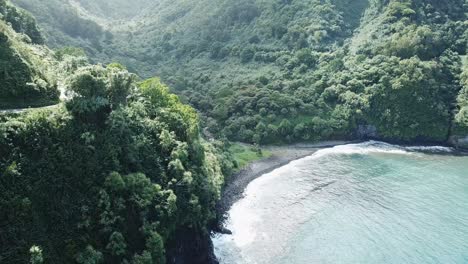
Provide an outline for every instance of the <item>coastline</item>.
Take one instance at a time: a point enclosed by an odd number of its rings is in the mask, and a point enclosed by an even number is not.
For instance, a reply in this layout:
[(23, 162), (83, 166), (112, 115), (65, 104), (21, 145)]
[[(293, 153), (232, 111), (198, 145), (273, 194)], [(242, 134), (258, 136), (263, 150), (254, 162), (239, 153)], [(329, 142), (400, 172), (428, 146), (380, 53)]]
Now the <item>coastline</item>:
[[(211, 233), (231, 234), (232, 232), (225, 227), (224, 223), (227, 218), (227, 212), (231, 209), (232, 205), (244, 197), (244, 192), (247, 186), (253, 181), (261, 176), (286, 165), (293, 161), (309, 156), (322, 149), (343, 145), (361, 143), (369, 140), (337, 140), (335, 141), (323, 141), (316, 143), (299, 143), (291, 145), (277, 146), (266, 146), (262, 148), (272, 153), (270, 157), (252, 162), (238, 172), (230, 176), (226, 181), (225, 186), (222, 192), (221, 197), (216, 206), (216, 210), (217, 220), (212, 224)], [(449, 153), (440, 152), (434, 153), (431, 151), (418, 150), (427, 154), (452, 155), (468, 156), (468, 151), (465, 149), (455, 148), (452, 146), (447, 146), (453, 148), (453, 151)], [(209, 252), (208, 253), (209, 264), (220, 264), (214, 253), (214, 247), (210, 237), (208, 243)], [(416, 144), (400, 144), (400, 146), (411, 147), (423, 146)], [(434, 144), (427, 144), (430, 146), (441, 146)]]
[[(361, 140), (357, 141), (344, 141), (338, 140), (336, 141), (324, 141), (316, 143), (300, 143), (291, 145), (279, 146), (267, 146), (262, 148), (272, 153), (270, 157), (252, 162), (238, 172), (230, 176), (226, 181), (225, 186), (222, 191), (221, 197), (216, 206), (216, 212), (217, 218), (211, 228), (211, 232), (227, 234), (231, 234), (231, 231), (225, 228), (224, 224), (229, 210), (234, 203), (243, 198), (246, 187), (255, 179), (278, 168), (286, 165), (295, 160), (309, 156), (321, 149), (334, 147), (336, 146), (362, 142)], [(214, 248), (210, 235), (204, 237), (204, 244), (207, 251), (203, 256), (204, 262), (191, 262), (193, 263), (220, 264), (214, 253)]]
[[(341, 233), (334, 233), (337, 226), (350, 224), (350, 230), (354, 228), (353, 223), (362, 219), (362, 215), (372, 215), (376, 212), (387, 214), (389, 221), (377, 222), (377, 228), (388, 225), (387, 230), (394, 230), (394, 213), (399, 207), (391, 207), (401, 201), (420, 201), (421, 208), (427, 206), (426, 210), (421, 210), (421, 217), (430, 211), (435, 223), (449, 203), (436, 203), (437, 197), (433, 203), (427, 203), (427, 187), (433, 188), (432, 194), (439, 190), (447, 191), (448, 196), (457, 191), (466, 170), (461, 164), (465, 164), (466, 154), (456, 149), (439, 146), (423, 146), (419, 145), (403, 146), (394, 145), (379, 141), (371, 141), (355, 145), (350, 145), (322, 150), (318, 148), (309, 151), (320, 151), (302, 160), (292, 163), (283, 168), (266, 175), (249, 185), (247, 197), (242, 197), (240, 203), (234, 202), (234, 209), (229, 211), (227, 227), (232, 229), (235, 235), (213, 235), (213, 241), (220, 263), (235, 263), (258, 259), (268, 262), (275, 260), (289, 260), (300, 263), (310, 257), (308, 253), (311, 245), (321, 245), (321, 240), (326, 241), (326, 246), (319, 248), (321, 258), (328, 260), (329, 248)], [(357, 214), (352, 210), (336, 216), (337, 205), (354, 208), (364, 208), (369, 211), (364, 214)], [(461, 199), (456, 196), (450, 204), (454, 204), (454, 212), (463, 213), (463, 206), (456, 201)], [(349, 190), (369, 190), (376, 193), (369, 196), (367, 192), (358, 199), (354, 200), (356, 193)], [(361, 164), (366, 164), (365, 169), (356, 167), (355, 158), (370, 160)], [(385, 191), (388, 186), (393, 186), (400, 196), (395, 196), (393, 192)], [(399, 232), (414, 231), (412, 224), (402, 228)], [(414, 208), (410, 205), (401, 211), (403, 216)], [(373, 245), (375, 241), (373, 237), (374, 233), (369, 232), (369, 245)], [(356, 230), (350, 238), (359, 237), (363, 229)], [(325, 182), (328, 189), (316, 192), (318, 186), (323, 187)], [(460, 231), (455, 228), (451, 231), (455, 237)], [(352, 245), (356, 239), (350, 239), (345, 246)], [(387, 170), (388, 164), (397, 165), (391, 170)], [(418, 217), (404, 222), (420, 221)], [(409, 189), (414, 196), (408, 200)], [(439, 233), (438, 227), (434, 226), (434, 232)], [(387, 202), (394, 197), (396, 203)], [(400, 237), (395, 236), (396, 241), (401, 242)], [(343, 221), (343, 219), (354, 219), (355, 221)], [(370, 200), (375, 206), (368, 206)], [(416, 190), (413, 186), (423, 186)], [(346, 253), (341, 259), (346, 261)], [(431, 212), (434, 204), (437, 209)], [(413, 180), (421, 183), (414, 185)], [(445, 256), (441, 250), (441, 259)], [(323, 165), (324, 169), (316, 170)], [(426, 179), (431, 179), (430, 185)], [(383, 253), (382, 258), (388, 257)], [(422, 259), (427, 255), (421, 254)], [(384, 199), (371, 199), (375, 197)], [(433, 232), (429, 229), (424, 231)]]
[(244, 168), (229, 177), (222, 192), (221, 198), (216, 207), (217, 220), (212, 229), (214, 232), (221, 233), (229, 233), (231, 232), (224, 227), (224, 222), (226, 218), (226, 214), (234, 203), (241, 199), (248, 184), (259, 177), (278, 168), (286, 165), (295, 160), (309, 156), (321, 149), (354, 143), (358, 143), (363, 141), (324, 141), (317, 143), (304, 143), (282, 146), (268, 146), (263, 148), (273, 154), (270, 157), (252, 162)]
[[(280, 146), (264, 146), (263, 149), (273, 154), (270, 157), (258, 160), (251, 163), (226, 179), (225, 185), (222, 191), (221, 197), (216, 206), (216, 214), (217, 218), (212, 222), (208, 232), (198, 233), (191, 233), (186, 230), (180, 236), (185, 238), (183, 243), (178, 245), (178, 249), (170, 253), (170, 263), (181, 264), (187, 263), (200, 264), (220, 264), (214, 253), (214, 246), (210, 236), (214, 233), (231, 234), (231, 231), (225, 228), (224, 223), (227, 218), (227, 213), (230, 209), (232, 205), (244, 197), (244, 192), (247, 186), (254, 180), (276, 169), (286, 165), (293, 161), (309, 156), (322, 149), (343, 145), (361, 143), (368, 140), (338, 140), (334, 141), (323, 141), (316, 143), (302, 143)], [(450, 153), (437, 152), (440, 155), (460, 155), (467, 156), (468, 152), (462, 149), (455, 149)], [(422, 146), (417, 144), (407, 145), (401, 144), (399, 145), (408, 147), (413, 146)], [(425, 151), (429, 154), (433, 151)]]

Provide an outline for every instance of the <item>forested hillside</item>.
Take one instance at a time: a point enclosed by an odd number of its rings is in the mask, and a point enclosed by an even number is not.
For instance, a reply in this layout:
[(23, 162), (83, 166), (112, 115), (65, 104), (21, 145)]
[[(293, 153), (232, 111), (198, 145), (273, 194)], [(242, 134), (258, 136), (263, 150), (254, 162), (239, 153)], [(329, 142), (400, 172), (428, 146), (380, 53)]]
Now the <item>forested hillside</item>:
[[(119, 64), (90, 65), (79, 49), (69, 48), (54, 51), (39, 45), (41, 37), (31, 16), (1, 0), (0, 4), (1, 68), (0, 72), (1, 100), (18, 108), (24, 103), (24, 97), (42, 103), (42, 89), (54, 91), (53, 107), (33, 109), (19, 113), (0, 113), (0, 263), (135, 263), (164, 263), (170, 258), (171, 263), (184, 256), (180, 249), (186, 239), (200, 240), (208, 236), (208, 224), (215, 218), (214, 207), (219, 197), (225, 175), (233, 165), (213, 144), (205, 142), (199, 135), (199, 119), (195, 110), (179, 101), (159, 79), (154, 78), (143, 81)], [(186, 245), (193, 257), (207, 256), (209, 249), (200, 248), (201, 241)], [(64, 102), (58, 104), (57, 83), (70, 94)], [(206, 263), (207, 259), (200, 258), (199, 263)]]
[(131, 1), (125, 0), (115, 0), (111, 1), (103, 0), (74, 0), (75, 3), (79, 4), (83, 9), (87, 10), (92, 14), (98, 17), (101, 17), (105, 19), (123, 20), (139, 16), (147, 10), (151, 10), (153, 5), (155, 5), (157, 1), (147, 0), (135, 0)]
[(74, 46), (83, 48), (91, 55), (95, 54), (93, 52), (101, 49), (101, 41), (111, 38), (111, 34), (105, 31), (101, 25), (80, 13), (69, 1), (59, 0), (36, 1), (26, 0), (16, 0), (12, 2), (32, 13), (40, 25), (48, 46), (52, 48), (59, 48), (65, 46)]
[(34, 45), (43, 43), (43, 39), (39, 32), (33, 17), (24, 11), (15, 8), (1, 0), (0, 5), (0, 96), (0, 110), (6, 108), (25, 107), (33, 105), (40, 105), (47, 104), (58, 101), (58, 93), (56, 79), (50, 74), (55, 62), (47, 59), (50, 55), (50, 51), (42, 47)]
[(465, 55), (464, 59), (464, 63), (463, 70), (461, 76), (461, 81), (462, 89), (460, 90), (458, 98), (457, 97), (458, 110), (455, 117), (456, 125), (456, 131), (459, 135), (463, 135), (468, 133), (468, 69), (467, 58)]
[(438, 1), (390, 1), (390, 4), (375, 3), (355, 37), (351, 39), (350, 45), (344, 47), (345, 53), (334, 55), (343, 63), (333, 70), (328, 64), (320, 70), (324, 72), (318, 75), (323, 81), (321, 97), (326, 104), (343, 114), (341, 120), (348, 120), (351, 126), (362, 124), (375, 126), (375, 133), (381, 138), (388, 139), (445, 141), (449, 136), (454, 114), (457, 110), (455, 106), (456, 98), (460, 88), (461, 55), (466, 53), (467, 35), (465, 17), (466, 6), (460, 0), (441, 5)]
[[(106, 28), (112, 36), (87, 50), (94, 59), (105, 61), (120, 61), (143, 76), (159, 75), (183, 98), (203, 114), (203, 124), (215, 134), (235, 140), (262, 143), (305, 141), (329, 138), (354, 138), (360, 136), (402, 141), (446, 141), (452, 132), (461, 132), (464, 100), (461, 82), (461, 57), (466, 54), (467, 29), (466, 16), (468, 6), (465, 0), (438, 1), (432, 0), (361, 0), (357, 1), (341, 0), (293, 0), (191, 1), (161, 1), (144, 7), (138, 16), (125, 17)], [(87, 10), (83, 0), (79, 10)], [(109, 21), (116, 21), (114, 17), (107, 16)], [(15, 0), (19, 2), (33, 2), (29, 0)], [(113, 6), (120, 6), (116, 0)], [(92, 8), (95, 15), (98, 8)]]
[[(402, 142), (468, 143), (468, 92), (467, 27), (468, 0), (335, 0), (134, 0), (11, 0), (17, 5), (29, 11), (32, 15), (4, 0), (0, 0), (0, 109), (32, 108), (18, 113), (0, 112), (0, 263), (166, 263), (208, 263), (205, 245), (200, 241), (209, 239), (209, 225), (215, 217), (214, 211), (224, 180), (235, 165), (225, 146), (210, 137), (262, 144), (298, 142), (332, 139), (374, 138)], [(200, 135), (200, 131), (210, 138), (209, 143)]]

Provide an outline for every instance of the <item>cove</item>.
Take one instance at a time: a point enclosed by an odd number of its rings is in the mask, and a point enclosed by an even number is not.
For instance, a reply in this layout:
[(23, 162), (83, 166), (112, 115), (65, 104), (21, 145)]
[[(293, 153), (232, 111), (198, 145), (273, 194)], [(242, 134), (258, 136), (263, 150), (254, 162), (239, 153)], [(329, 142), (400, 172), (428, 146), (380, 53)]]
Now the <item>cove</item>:
[(252, 264), (361, 263), (468, 263), (468, 157), (451, 155), (453, 149), (442, 147), (403, 147), (372, 141), (320, 150), (311, 156), (292, 162), (251, 182), (245, 191), (245, 197), (234, 204), (228, 213), (226, 227), (232, 231), (232, 235), (215, 234), (212, 238), (217, 256), (221, 263)]

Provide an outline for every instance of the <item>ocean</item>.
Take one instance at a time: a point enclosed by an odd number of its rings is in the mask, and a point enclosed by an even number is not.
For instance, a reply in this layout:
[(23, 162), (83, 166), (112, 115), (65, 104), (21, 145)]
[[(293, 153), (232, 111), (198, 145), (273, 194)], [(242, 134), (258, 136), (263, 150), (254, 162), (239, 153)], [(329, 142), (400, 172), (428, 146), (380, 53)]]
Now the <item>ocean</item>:
[(321, 150), (310, 156), (293, 162), (262, 176), (251, 182), (245, 191), (245, 197), (234, 204), (228, 213), (226, 227), (232, 231), (232, 235), (214, 234), (212, 238), (215, 248), (215, 252), (221, 263), (230, 264), (328, 264), (379, 263), (383, 264), (468, 263), (468, 156), (451, 155), (452, 149), (444, 147), (404, 147), (373, 141), (363, 143), (340, 146)]

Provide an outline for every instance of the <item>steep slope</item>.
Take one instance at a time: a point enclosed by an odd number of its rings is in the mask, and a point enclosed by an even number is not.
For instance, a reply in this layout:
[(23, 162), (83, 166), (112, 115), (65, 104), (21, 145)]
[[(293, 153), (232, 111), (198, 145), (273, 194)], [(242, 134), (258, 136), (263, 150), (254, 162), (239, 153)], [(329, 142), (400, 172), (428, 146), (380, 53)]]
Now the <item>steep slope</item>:
[(160, 75), (185, 102), (191, 104), (203, 114), (203, 123), (215, 134), (237, 140), (262, 143), (314, 140), (322, 138), (369, 137), (400, 141), (446, 141), (453, 130), (454, 117), (459, 111), (456, 98), (461, 88), (460, 81), (461, 56), (466, 54), (466, 15), (468, 6), (465, 1), (405, 0), (339, 0), (277, 1), (255, 0), (231, 1), (163, 1), (148, 5), (146, 10), (129, 20), (107, 25), (113, 37), (92, 48), (90, 52), (94, 58), (105, 61), (118, 60), (143, 75)]
[(59, 0), (34, 1), (28, 0), (14, 0), (13, 3), (31, 12), (40, 24), (46, 40), (46, 44), (52, 48), (59, 48), (65, 46), (75, 46), (84, 48), (89, 55), (93, 55), (96, 51), (100, 49), (100, 45), (101, 41), (111, 38), (111, 35), (103, 29), (102, 25), (92, 20), (82, 16), (78, 11), (69, 1)]
[(51, 71), (57, 62), (53, 60), (49, 50), (35, 44), (43, 42), (43, 40), (37, 28), (34, 20), (31, 16), (24, 12), (11, 6), (3, 0), (0, 3), (0, 109), (11, 108), (16, 108), (52, 104), (58, 101), (58, 94), (56, 81)]
[[(167, 263), (173, 263), (185, 258), (197, 259), (197, 263), (209, 262), (209, 223), (215, 219), (215, 204), (219, 197), (225, 174), (233, 164), (213, 144), (205, 142), (200, 136), (198, 115), (194, 109), (181, 103), (177, 96), (169, 93), (169, 89), (156, 78), (142, 81), (119, 64), (89, 65), (80, 50), (68, 48), (54, 52), (43, 46), (27, 43), (30, 38), (17, 32), (2, 20), (0, 24), (1, 70), (9, 78), (1, 79), (0, 84), (16, 85), (13, 90), (24, 92), (34, 105), (43, 99), (34, 97), (34, 90), (20, 90), (22, 83), (32, 81), (46, 85), (48, 79), (38, 79), (47, 75), (72, 95), (56, 106), (0, 116), (0, 263)], [(2, 97), (2, 102), (13, 103), (16, 97)], [(15, 8), (7, 3), (9, 11)]]
[[(90, 52), (95, 59), (103, 61), (118, 60), (144, 76), (159, 75), (182, 97), (184, 101), (189, 102), (204, 114), (204, 123), (210, 127), (212, 132), (225, 134), (232, 139), (248, 141), (254, 140), (263, 142), (279, 140), (283, 135), (272, 132), (270, 138), (255, 136), (254, 128), (262, 122), (277, 127), (283, 119), (298, 112), (301, 116), (309, 116), (318, 113), (312, 107), (293, 94), (297, 88), (305, 88), (306, 83), (303, 78), (306, 72), (314, 71), (319, 55), (337, 49), (359, 24), (359, 19), (367, 5), (367, 0), (354, 1), (353, 8), (347, 8), (348, 0), (324, 1), (257, 1), (251, 0), (214, 2), (210, 0), (202, 1), (160, 1), (149, 7), (151, 11), (143, 12), (139, 17), (127, 22), (118, 22), (109, 28), (113, 36), (111, 40), (102, 42), (100, 46), (101, 52), (94, 50)], [(245, 134), (234, 137), (232, 132), (246, 125)], [(252, 100), (264, 102), (259, 104), (243, 102)], [(262, 108), (262, 115), (247, 117), (259, 112)]]
[[(182, 230), (188, 238), (193, 233), (201, 235), (205, 234), (208, 221), (214, 217), (213, 211), (223, 180), (221, 168), (212, 147), (199, 139), (196, 114), (192, 109), (179, 103), (176, 97), (167, 93), (167, 89), (156, 80), (150, 80), (137, 84), (130, 81), (132, 76), (123, 71), (113, 68), (92, 67), (79, 70), (70, 80), (70, 87), (80, 95), (59, 109), (34, 111), (18, 117), (1, 121), (0, 128), (0, 191), (0, 225), (2, 229), (0, 236), (0, 262), (5, 263), (26, 263), (30, 257), (27, 253), (30, 248), (39, 247), (44, 263), (165, 263), (165, 250), (171, 250), (171, 243), (181, 246), (175, 235)], [(125, 101), (125, 90), (139, 86), (129, 101)], [(196, 250), (198, 244), (194, 243), (191, 250)]]
[[(285, 129), (280, 133), (275, 132), (283, 119), (292, 115), (309, 116), (316, 115), (317, 111), (298, 96), (294, 95), (296, 89), (306, 86), (305, 75), (313, 71), (321, 54), (337, 49), (358, 24), (360, 15), (366, 7), (367, 1), (358, 1), (353, 14), (349, 9), (346, 18), (333, 3), (339, 2), (344, 9), (346, 1), (286, 1), (282, 2), (262, 1), (225, 1), (215, 5), (209, 1), (195, 2), (191, 1), (169, 2), (162, 1), (155, 13), (143, 18), (128, 28), (119, 27), (120, 33), (114, 32), (115, 37), (110, 50), (114, 50), (112, 57), (145, 74), (156, 73), (169, 83), (183, 98), (205, 114), (205, 124), (209, 126), (212, 132), (224, 134), (232, 139), (247, 141), (268, 142), (282, 140), (291, 133)], [(271, 131), (255, 132), (256, 125), (271, 124)], [(291, 135), (289, 140), (296, 140)], [(122, 54), (118, 50), (125, 50)]]
[(457, 100), (457, 108), (455, 112), (455, 116), (454, 125), (452, 133), (450, 140), (453, 144), (461, 147), (468, 148), (468, 63), (467, 58), (468, 57), (464, 56), (463, 61), (463, 66), (461, 78), (461, 82), (462, 88), (459, 93)]
[(146, 9), (157, 1), (147, 0), (135, 0), (131, 1), (125, 0), (115, 0), (111, 1), (105, 0), (72, 0), (77, 4), (82, 6), (86, 10), (93, 15), (102, 17), (105, 19), (111, 19), (122, 20), (132, 18), (139, 15), (141, 13)]
[[(432, 1), (391, 1), (387, 4), (376, 1), (368, 12), (368, 16), (358, 32), (351, 41), (347, 53), (339, 57), (344, 63), (334, 71), (328, 66), (323, 66), (319, 78), (327, 80), (323, 87), (322, 98), (333, 103), (328, 104), (336, 109), (343, 108), (348, 112), (347, 119), (353, 124), (368, 128), (373, 136), (390, 140), (398, 139), (408, 141), (415, 140), (446, 141), (451, 132), (452, 121), (457, 94), (460, 89), (460, 55), (466, 54), (466, 6), (457, 0), (450, 4), (450, 10), (446, 10), (446, 6)], [(368, 133), (363, 129), (364, 135)]]

